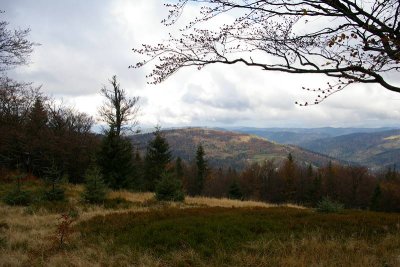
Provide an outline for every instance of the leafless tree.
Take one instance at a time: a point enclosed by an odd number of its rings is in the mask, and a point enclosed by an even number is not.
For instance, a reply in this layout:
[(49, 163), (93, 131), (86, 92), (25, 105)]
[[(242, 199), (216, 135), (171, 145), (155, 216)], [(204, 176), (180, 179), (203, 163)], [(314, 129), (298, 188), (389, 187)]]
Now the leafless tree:
[[(387, 78), (386, 74), (398, 75), (400, 64), (400, 0), (242, 0), (179, 0), (173, 4), (165, 4), (169, 9), (169, 17), (161, 21), (166, 25), (174, 25), (186, 7), (191, 4), (193, 8), (199, 8), (199, 15), (182, 28), (178, 36), (171, 35), (167, 41), (155, 45), (145, 44), (140, 48), (134, 48), (133, 51), (145, 55), (146, 59), (132, 66), (138, 68), (150, 62), (154, 63), (153, 71), (147, 76), (151, 83), (160, 83), (181, 68), (195, 66), (200, 69), (207, 65), (215, 63), (230, 64), (241, 63), (264, 70), (300, 74), (308, 73), (326, 75), (334, 79), (324, 87), (316, 89), (302, 88), (317, 91), (318, 96), (313, 103), (303, 103), (304, 105), (317, 104), (330, 95), (342, 90), (352, 83), (366, 83), (379, 84), (382, 88), (400, 93), (400, 85)], [(232, 16), (233, 20), (213, 29), (222, 15)]]
[[(30, 29), (22, 29), (8, 30), (8, 22), (4, 21), (0, 21), (0, 72), (4, 72), (17, 66), (27, 64), (29, 56), (33, 50), (33, 47), (37, 44), (26, 39), (29, 34)], [(1, 10), (0, 14), (3, 13)]]
[(109, 81), (113, 88), (109, 89), (105, 86), (101, 89), (101, 94), (107, 99), (99, 109), (99, 114), (102, 120), (108, 124), (110, 128), (110, 130), (118, 136), (120, 136), (121, 131), (130, 129), (131, 130), (138, 125), (137, 117), (139, 109), (138, 102), (140, 97), (133, 97), (131, 98), (127, 97), (125, 90), (120, 88), (120, 84), (117, 82), (117, 78), (115, 75)]

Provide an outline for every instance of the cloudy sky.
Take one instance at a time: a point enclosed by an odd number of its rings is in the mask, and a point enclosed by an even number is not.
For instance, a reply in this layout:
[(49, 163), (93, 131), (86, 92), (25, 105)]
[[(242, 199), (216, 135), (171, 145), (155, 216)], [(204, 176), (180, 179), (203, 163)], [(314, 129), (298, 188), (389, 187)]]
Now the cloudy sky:
[[(6, 12), (0, 16), (14, 28), (31, 28), (29, 39), (40, 44), (31, 56), (31, 64), (11, 71), (9, 75), (20, 81), (31, 81), (37, 85), (41, 85), (44, 92), (96, 117), (97, 108), (102, 101), (99, 91), (112, 75), (117, 75), (122, 87), (132, 96), (140, 96), (141, 113), (139, 119), (142, 128), (147, 128), (159, 124), (163, 127), (203, 126), (306, 127), (367, 127), (400, 126), (400, 94), (393, 93), (374, 85), (355, 85), (330, 97), (320, 105), (305, 107), (296, 106), (294, 101), (313, 101), (314, 95), (305, 93), (300, 87), (321, 87), (327, 82), (324, 77), (312, 75), (292, 75), (266, 72), (254, 68), (250, 69), (241, 65), (229, 66), (216, 65), (207, 67), (200, 71), (196, 69), (187, 69), (180, 71), (160, 85), (147, 85), (145, 75), (150, 72), (150, 68), (128, 69), (129, 65), (134, 64), (143, 58), (130, 51), (134, 47), (138, 47), (143, 43), (153, 43), (164, 40), (173, 28), (163, 26), (160, 21), (166, 17), (167, 11), (160, 0), (2, 0), (0, 8)], [(182, 23), (193, 15), (189, 9), (182, 19)]]

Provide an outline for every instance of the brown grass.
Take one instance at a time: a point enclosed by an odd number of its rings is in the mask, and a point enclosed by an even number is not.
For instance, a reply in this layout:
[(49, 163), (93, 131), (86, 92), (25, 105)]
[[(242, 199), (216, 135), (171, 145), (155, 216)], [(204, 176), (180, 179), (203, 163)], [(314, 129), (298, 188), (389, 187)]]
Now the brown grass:
[[(372, 242), (357, 239), (357, 237), (350, 237), (344, 241), (337, 239), (333, 236), (328, 239), (316, 233), (301, 239), (296, 239), (283, 243), (261, 240), (247, 243), (243, 250), (231, 254), (221, 251), (215, 253), (213, 261), (206, 263), (194, 250), (176, 251), (164, 257), (141, 251), (121, 250), (110, 253), (108, 240), (103, 240), (98, 243), (86, 245), (79, 233), (74, 233), (64, 249), (54, 249), (51, 239), (54, 235), (60, 214), (48, 212), (44, 209), (33, 211), (25, 207), (11, 207), (0, 203), (0, 266), (211, 266), (364, 266), (383, 266), (380, 258), (388, 259), (386, 266), (400, 267), (400, 220), (398, 232), (388, 234), (380, 240)], [(183, 208), (197, 206), (237, 208), (244, 208), (253, 207), (264, 208), (277, 207), (275, 205), (253, 201), (244, 201), (198, 197), (187, 197), (184, 203), (171, 205), (167, 204), (160, 205), (155, 202), (153, 193), (134, 193), (126, 191), (114, 191), (109, 194), (109, 199), (122, 198), (134, 204), (127, 209), (114, 210), (94, 205), (84, 205), (79, 198), (84, 187), (80, 186), (67, 185), (67, 194), (70, 204), (74, 206), (78, 214), (75, 224), (88, 220), (98, 215), (103, 216), (131, 212), (145, 212), (168, 206)], [(296, 205), (284, 205), (289, 207), (304, 208)]]

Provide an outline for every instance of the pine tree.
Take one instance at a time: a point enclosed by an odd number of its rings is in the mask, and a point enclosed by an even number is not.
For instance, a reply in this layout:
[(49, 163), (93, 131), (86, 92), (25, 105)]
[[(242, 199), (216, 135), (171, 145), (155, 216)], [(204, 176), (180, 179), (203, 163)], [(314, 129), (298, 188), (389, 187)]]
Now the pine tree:
[(205, 153), (202, 145), (200, 144), (197, 149), (196, 154), (196, 162), (197, 172), (195, 184), (195, 195), (199, 195), (203, 192), (204, 183), (207, 171), (207, 163), (205, 159), (204, 160)]
[(45, 198), (50, 201), (60, 201), (65, 199), (65, 191), (63, 187), (61, 186), (62, 180), (62, 175), (56, 164), (54, 160), (53, 159), (51, 166), (45, 169), (44, 172), (45, 175), (45, 179), (48, 185), (50, 185), (50, 190), (46, 191), (45, 192)]
[(176, 160), (175, 165), (175, 171), (176, 177), (180, 180), (182, 180), (184, 175), (183, 172), (183, 170), (182, 161), (180, 157), (179, 156)]
[(184, 194), (182, 184), (182, 182), (178, 179), (176, 177), (173, 173), (164, 172), (161, 176), (161, 178), (157, 183), (155, 189), (155, 195), (157, 200), (166, 201), (184, 201)]
[(382, 198), (382, 192), (380, 184), (377, 184), (377, 185), (374, 190), (373, 194), (371, 198), (371, 201), (370, 206), (371, 210), (377, 211), (380, 210), (381, 206)]
[(147, 148), (147, 152), (145, 158), (145, 172), (144, 176), (145, 180), (145, 188), (150, 191), (154, 191), (156, 183), (160, 180), (162, 175), (166, 170), (167, 164), (171, 162), (172, 157), (169, 146), (168, 142), (162, 134), (159, 127), (157, 127), (154, 133), (154, 139), (149, 142)]
[(137, 149), (135, 153), (134, 152), (133, 168), (134, 166), (133, 174), (135, 178), (134, 181), (132, 189), (136, 190), (137, 191), (141, 191), (145, 190), (144, 173), (144, 163), (139, 151)]
[(105, 200), (107, 192), (107, 188), (105, 184), (99, 168), (96, 166), (92, 166), (91, 168), (87, 170), (85, 177), (85, 189), (82, 195), (83, 199), (87, 202), (92, 203), (101, 203)]
[(293, 157), (291, 153), (289, 153), (288, 157), (284, 164), (282, 168), (282, 172), (285, 185), (284, 192), (284, 196), (285, 194), (286, 201), (293, 201), (296, 193), (295, 181), (295, 177), (296, 167)]
[(230, 185), (228, 193), (228, 197), (231, 199), (238, 199), (242, 200), (243, 198), (243, 194), (241, 190), (240, 186), (236, 180)]
[(135, 182), (133, 175), (133, 150), (131, 142), (123, 137), (116, 135), (114, 131), (111, 130), (106, 136), (101, 143), (100, 150), (97, 157), (97, 162), (100, 168), (103, 175), (105, 181), (111, 188), (115, 189), (128, 188), (132, 187)]
[(45, 175), (45, 170), (49, 168), (52, 163), (48, 160), (50, 152), (49, 146), (50, 144), (49, 140), (54, 136), (50, 136), (48, 125), (49, 120), (47, 111), (41, 98), (36, 98), (35, 102), (30, 111), (28, 115), (28, 119), (25, 128), (24, 146), (23, 151), (25, 154), (29, 155), (31, 163), (31, 168), (35, 173), (37, 175), (41, 176)]
[(109, 128), (106, 132), (106, 136), (103, 140), (98, 157), (98, 164), (106, 182), (112, 189), (129, 188), (135, 188), (138, 182), (135, 178), (133, 159), (133, 148), (131, 142), (125, 138), (123, 134), (127, 130), (132, 130), (138, 123), (136, 119), (139, 108), (138, 104), (139, 98), (135, 97), (131, 98), (127, 97), (125, 90), (121, 88), (115, 75), (109, 81), (112, 87), (111, 90), (104, 86), (101, 90), (101, 94), (105, 97), (105, 101), (99, 109), (99, 114), (103, 121), (107, 123)]
[(338, 199), (337, 198), (337, 193), (335, 179), (335, 172), (334, 167), (331, 161), (329, 161), (326, 171), (325, 176), (327, 189), (326, 187), (326, 196), (331, 198), (334, 200)]

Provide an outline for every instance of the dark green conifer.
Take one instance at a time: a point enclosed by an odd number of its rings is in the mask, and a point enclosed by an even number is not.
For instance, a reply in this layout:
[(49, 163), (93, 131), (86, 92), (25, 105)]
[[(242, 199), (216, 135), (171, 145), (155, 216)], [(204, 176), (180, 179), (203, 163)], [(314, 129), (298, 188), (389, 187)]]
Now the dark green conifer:
[(145, 158), (145, 171), (144, 175), (145, 181), (145, 186), (146, 190), (153, 191), (155, 190), (155, 186), (158, 181), (161, 180), (161, 176), (166, 170), (167, 166), (170, 162), (172, 158), (168, 142), (162, 134), (159, 127), (157, 127), (154, 133), (154, 139), (149, 142), (147, 148), (147, 152)]
[(100, 146), (100, 152), (99, 150), (97, 161), (106, 184), (114, 189), (129, 188), (133, 185), (135, 181), (133, 175), (133, 150), (131, 142), (127, 139), (123, 137), (118, 135), (111, 129), (104, 138)]
[(197, 172), (195, 184), (195, 195), (199, 195), (202, 193), (207, 172), (207, 163), (205, 159), (204, 160), (205, 153), (202, 145), (200, 144), (197, 149), (196, 154), (196, 162)]
[(93, 166), (87, 170), (85, 177), (85, 189), (82, 195), (82, 196), (84, 200), (85, 201), (89, 203), (101, 203), (105, 200), (107, 192), (107, 187), (105, 184), (99, 168), (97, 166)]
[(243, 198), (243, 194), (241, 190), (240, 186), (237, 182), (236, 180), (230, 185), (228, 193), (228, 197), (231, 199), (238, 199), (242, 200)]

